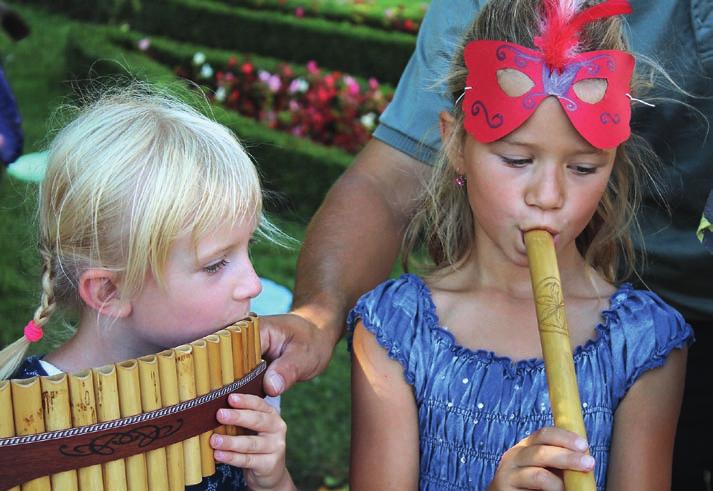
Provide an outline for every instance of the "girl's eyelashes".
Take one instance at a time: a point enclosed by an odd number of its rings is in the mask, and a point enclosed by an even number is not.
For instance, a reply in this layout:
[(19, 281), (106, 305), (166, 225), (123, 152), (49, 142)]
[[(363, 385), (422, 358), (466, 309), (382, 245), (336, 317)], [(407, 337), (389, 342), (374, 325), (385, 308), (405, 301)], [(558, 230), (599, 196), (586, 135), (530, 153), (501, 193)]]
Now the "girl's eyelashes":
[(507, 157), (503, 155), (499, 155), (502, 161), (508, 165), (516, 167), (521, 167), (526, 165), (532, 163), (532, 159), (526, 158), (513, 158)]
[(216, 273), (227, 265), (230, 262), (226, 259), (224, 258), (203, 268), (204, 271), (210, 274), (212, 274)]
[(575, 165), (577, 164), (569, 166), (571, 170), (573, 170), (576, 174), (583, 175), (588, 175), (593, 174), (597, 171), (597, 167), (593, 166), (585, 165)]

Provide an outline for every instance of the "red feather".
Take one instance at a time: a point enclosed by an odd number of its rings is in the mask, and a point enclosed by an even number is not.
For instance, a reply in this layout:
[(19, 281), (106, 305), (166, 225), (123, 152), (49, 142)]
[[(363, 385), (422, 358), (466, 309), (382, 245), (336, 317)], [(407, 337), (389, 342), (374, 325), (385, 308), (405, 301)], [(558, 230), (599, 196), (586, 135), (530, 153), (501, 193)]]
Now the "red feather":
[(569, 58), (574, 55), (580, 39), (580, 34), (585, 25), (594, 21), (612, 16), (631, 13), (632, 10), (628, 0), (607, 0), (599, 4), (590, 7), (578, 13), (567, 11), (567, 7), (572, 7), (571, 2), (560, 0), (544, 0), (544, 26), (541, 35), (534, 39), (534, 43), (543, 53), (545, 63), (552, 68), (562, 69), (566, 64)]

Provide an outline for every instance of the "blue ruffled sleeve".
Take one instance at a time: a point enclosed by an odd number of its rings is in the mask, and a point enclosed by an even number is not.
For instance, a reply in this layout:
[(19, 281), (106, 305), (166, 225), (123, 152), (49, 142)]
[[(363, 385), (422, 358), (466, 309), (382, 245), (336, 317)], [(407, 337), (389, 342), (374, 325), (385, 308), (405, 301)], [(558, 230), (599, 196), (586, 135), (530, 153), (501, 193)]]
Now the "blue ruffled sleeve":
[(424, 361), (419, 359), (424, 355), (412, 349), (421, 333), (419, 327), (425, 325), (423, 299), (421, 293), (420, 284), (413, 275), (406, 274), (397, 279), (386, 281), (361, 297), (349, 314), (347, 320), (347, 339), (351, 351), (353, 332), (356, 324), (360, 319), (365, 328), (375, 336), (378, 342), (387, 352), (389, 357), (399, 362), (404, 368), (404, 374), (407, 382), (413, 385), (416, 377), (416, 367)]
[(621, 292), (612, 300), (619, 303), (611, 318), (610, 339), (614, 372), (620, 376), (614, 378), (617, 384), (613, 388), (615, 397), (620, 400), (644, 372), (662, 366), (672, 349), (679, 349), (694, 343), (693, 330), (678, 311), (664, 302), (660, 297), (649, 291), (629, 289)]

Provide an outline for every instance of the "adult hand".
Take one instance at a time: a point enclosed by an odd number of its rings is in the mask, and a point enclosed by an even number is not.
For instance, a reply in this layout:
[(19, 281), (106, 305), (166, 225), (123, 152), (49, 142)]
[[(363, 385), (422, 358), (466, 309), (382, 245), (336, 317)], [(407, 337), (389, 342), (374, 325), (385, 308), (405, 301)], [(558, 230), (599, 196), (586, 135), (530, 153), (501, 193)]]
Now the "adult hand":
[(264, 377), (264, 388), (267, 395), (276, 396), (281, 394), (299, 381), (306, 381), (322, 373), (328, 365), (335, 346), (343, 329), (343, 323), (336, 325), (339, 320), (328, 322), (308, 308), (302, 308), (287, 314), (260, 317), (260, 330), (263, 353), (271, 363)]

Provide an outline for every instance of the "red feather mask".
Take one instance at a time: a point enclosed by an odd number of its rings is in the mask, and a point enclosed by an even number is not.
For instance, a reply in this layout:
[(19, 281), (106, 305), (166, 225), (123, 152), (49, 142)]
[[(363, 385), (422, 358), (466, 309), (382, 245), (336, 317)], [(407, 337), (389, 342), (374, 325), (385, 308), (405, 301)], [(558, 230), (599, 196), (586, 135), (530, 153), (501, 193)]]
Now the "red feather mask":
[[(462, 108), (465, 116), (465, 128), (478, 142), (487, 143), (500, 139), (519, 127), (532, 115), (542, 100), (550, 96), (556, 96), (575, 129), (595, 148), (613, 148), (627, 140), (630, 134), (630, 101), (628, 96), (635, 59), (628, 53), (612, 50), (576, 53), (582, 28), (590, 22), (611, 16), (632, 12), (627, 0), (610, 0), (576, 13), (576, 3), (571, 0), (545, 0), (544, 15), (542, 34), (533, 40), (538, 50), (503, 41), (472, 41), (465, 47), (464, 56), (468, 71), (467, 86)], [(512, 96), (505, 93), (498, 80), (498, 73), (504, 70), (519, 72), (532, 82), (532, 87), (522, 95)], [(606, 80), (604, 95), (596, 102), (588, 102), (578, 97), (576, 89), (578, 83), (590, 79)]]

